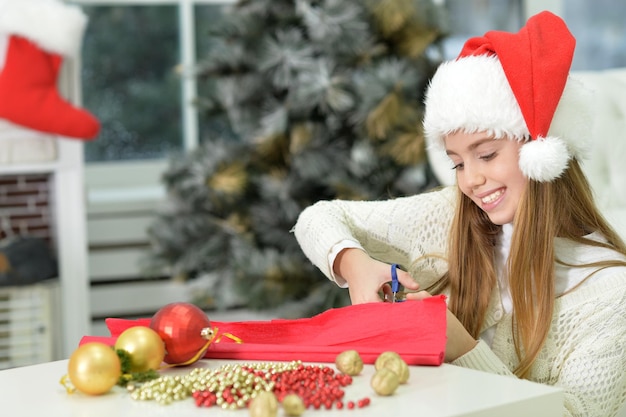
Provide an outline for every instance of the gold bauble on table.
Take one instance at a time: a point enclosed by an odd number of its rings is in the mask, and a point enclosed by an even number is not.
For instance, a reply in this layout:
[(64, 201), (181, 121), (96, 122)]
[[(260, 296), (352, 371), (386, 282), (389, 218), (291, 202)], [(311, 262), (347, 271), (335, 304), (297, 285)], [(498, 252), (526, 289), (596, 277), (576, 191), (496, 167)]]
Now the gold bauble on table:
[(165, 354), (165, 345), (159, 334), (150, 328), (145, 326), (135, 326), (127, 329), (120, 334), (115, 344), (115, 349), (125, 351), (130, 356), (130, 372), (145, 372), (151, 370), (157, 370), (163, 361)]
[(81, 346), (74, 351), (70, 357), (68, 363), (68, 376), (73, 386), (80, 391), (89, 395), (99, 395), (108, 392), (117, 382), (121, 375), (121, 364), (118, 356), (110, 346), (97, 342), (91, 342)]

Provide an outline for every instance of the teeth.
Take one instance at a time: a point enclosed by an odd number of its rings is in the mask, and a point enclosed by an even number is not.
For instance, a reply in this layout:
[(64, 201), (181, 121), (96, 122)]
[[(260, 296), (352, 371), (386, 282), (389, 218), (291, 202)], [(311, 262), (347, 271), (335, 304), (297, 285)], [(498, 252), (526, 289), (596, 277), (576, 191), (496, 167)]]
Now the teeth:
[(490, 203), (498, 199), (503, 193), (502, 189), (497, 191), (481, 199), (482, 202), (486, 204)]

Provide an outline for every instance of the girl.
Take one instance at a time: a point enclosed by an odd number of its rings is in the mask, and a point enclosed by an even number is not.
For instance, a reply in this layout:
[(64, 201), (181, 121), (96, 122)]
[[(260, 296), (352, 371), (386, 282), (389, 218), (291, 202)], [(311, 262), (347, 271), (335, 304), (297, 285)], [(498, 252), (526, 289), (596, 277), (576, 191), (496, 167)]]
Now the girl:
[(626, 397), (626, 246), (595, 207), (591, 190), (579, 164), (589, 127), (590, 98), (585, 89), (568, 75), (576, 42), (562, 20), (548, 11), (533, 16), (517, 34), (492, 31), (467, 41), (457, 59), (440, 65), (427, 90), (424, 129), (427, 142), (446, 151), (456, 173), (456, 186), (413, 196), (384, 201), (320, 201), (302, 212), (294, 228), (295, 235), (305, 254), (328, 277), (349, 290), (352, 303), (376, 302), (388, 297), (392, 262), (405, 266), (406, 271), (398, 271), (399, 280), (409, 292), (406, 299), (418, 299), (442, 293), (448, 296), (446, 361), (457, 365), (561, 387), (565, 393), (564, 416), (616, 416)]

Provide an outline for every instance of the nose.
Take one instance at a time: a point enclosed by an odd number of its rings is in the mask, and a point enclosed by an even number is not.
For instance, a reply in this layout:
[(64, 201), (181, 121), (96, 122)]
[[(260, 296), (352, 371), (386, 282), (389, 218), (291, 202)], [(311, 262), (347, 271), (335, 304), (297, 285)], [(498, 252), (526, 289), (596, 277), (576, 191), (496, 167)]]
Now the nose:
[(463, 180), (468, 188), (474, 188), (484, 184), (485, 182), (485, 177), (479, 167), (474, 164), (470, 164), (466, 163), (462, 172)]

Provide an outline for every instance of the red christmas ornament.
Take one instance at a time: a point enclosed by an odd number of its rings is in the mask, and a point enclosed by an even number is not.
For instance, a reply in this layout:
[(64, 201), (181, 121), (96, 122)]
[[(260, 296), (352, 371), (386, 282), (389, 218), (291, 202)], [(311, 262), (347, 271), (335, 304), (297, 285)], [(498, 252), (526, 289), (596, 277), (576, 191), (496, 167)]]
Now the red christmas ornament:
[(157, 332), (165, 343), (166, 354), (163, 360), (169, 364), (190, 364), (200, 359), (208, 346), (207, 342), (213, 337), (213, 331), (207, 315), (198, 307), (192, 304), (183, 302), (175, 302), (162, 307), (151, 319), (150, 328)]

